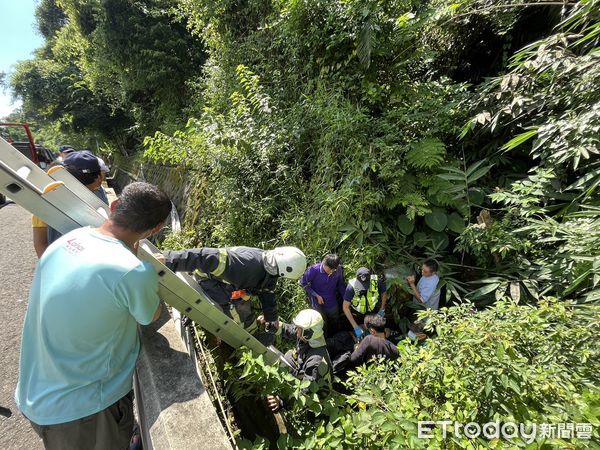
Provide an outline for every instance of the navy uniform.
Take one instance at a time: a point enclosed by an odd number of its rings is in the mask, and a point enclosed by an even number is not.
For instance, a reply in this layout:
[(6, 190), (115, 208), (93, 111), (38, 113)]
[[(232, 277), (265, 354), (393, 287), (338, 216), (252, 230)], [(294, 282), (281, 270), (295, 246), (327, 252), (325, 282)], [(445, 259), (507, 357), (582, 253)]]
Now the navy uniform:
[[(231, 301), (234, 291), (245, 290), (248, 294), (257, 296), (261, 304), (264, 317), (267, 322), (276, 322), (278, 318), (275, 291), (277, 280), (279, 276), (277, 265), (273, 259), (269, 258), (268, 251), (250, 247), (229, 247), (227, 248), (202, 248), (179, 251), (168, 251), (164, 252), (166, 266), (173, 271), (188, 272), (193, 272), (206, 294), (221, 307), (226, 314), (230, 316)], [(253, 318), (243, 317), (240, 313), (240, 318), (244, 323), (253, 322)]]

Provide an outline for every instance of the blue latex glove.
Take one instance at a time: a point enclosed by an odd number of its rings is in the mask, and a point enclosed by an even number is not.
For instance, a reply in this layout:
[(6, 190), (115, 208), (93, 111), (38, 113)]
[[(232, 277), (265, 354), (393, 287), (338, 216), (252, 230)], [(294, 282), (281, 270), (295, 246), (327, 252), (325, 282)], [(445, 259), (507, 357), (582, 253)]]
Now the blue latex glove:
[(377, 314), (382, 317), (385, 317), (385, 311), (382, 309), (380, 309)]
[(354, 333), (357, 338), (361, 338), (364, 333), (363, 329), (360, 327), (358, 326), (354, 328)]

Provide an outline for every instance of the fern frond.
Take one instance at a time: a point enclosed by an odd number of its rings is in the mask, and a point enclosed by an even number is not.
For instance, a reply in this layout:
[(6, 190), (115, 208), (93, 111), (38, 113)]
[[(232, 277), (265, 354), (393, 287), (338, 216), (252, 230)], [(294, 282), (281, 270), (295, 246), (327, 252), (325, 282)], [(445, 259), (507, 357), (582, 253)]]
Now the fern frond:
[(416, 168), (423, 169), (431, 169), (437, 167), (444, 162), (444, 158), (446, 154), (445, 146), (443, 142), (436, 138), (427, 138), (419, 142), (412, 144), (410, 149), (406, 155), (406, 159), (407, 163)]

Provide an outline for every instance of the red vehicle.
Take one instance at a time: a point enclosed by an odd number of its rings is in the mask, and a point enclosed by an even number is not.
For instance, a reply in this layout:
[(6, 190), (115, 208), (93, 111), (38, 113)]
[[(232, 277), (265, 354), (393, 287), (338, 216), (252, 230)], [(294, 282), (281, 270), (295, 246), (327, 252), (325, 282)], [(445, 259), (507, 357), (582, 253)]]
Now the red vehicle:
[[(3, 138), (25, 156), (41, 168), (46, 169), (50, 164), (56, 160), (56, 155), (48, 149), (41, 145), (35, 143), (28, 124), (22, 123), (0, 122), (0, 133)], [(23, 136), (21, 129), (11, 135), (8, 128), (23, 128), (27, 140), (20, 139), (18, 135)], [(5, 202), (4, 196), (0, 193), (0, 204)]]

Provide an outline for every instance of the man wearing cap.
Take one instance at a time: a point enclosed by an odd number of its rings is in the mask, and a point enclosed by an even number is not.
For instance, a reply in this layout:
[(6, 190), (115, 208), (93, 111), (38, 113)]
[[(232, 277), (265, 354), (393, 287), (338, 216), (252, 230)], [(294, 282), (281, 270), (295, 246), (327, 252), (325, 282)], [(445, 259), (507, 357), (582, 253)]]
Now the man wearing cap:
[(107, 204), (109, 203), (108, 197), (102, 185), (106, 179), (106, 178), (110, 171), (108, 167), (102, 158), (97, 157), (99, 163), (101, 176), (101, 184), (98, 188), (94, 193), (103, 201)]
[[(66, 153), (66, 157), (64, 160), (64, 166), (72, 175), (93, 192), (96, 192), (101, 183), (100, 165), (97, 158), (91, 152), (83, 151), (71, 151)], [(61, 235), (58, 231), (50, 227), (37, 216), (32, 217), (33, 238), (34, 248), (39, 259), (49, 245), (58, 239)]]
[(63, 145), (59, 146), (59, 158), (58, 158), (60, 162), (63, 162), (64, 160), (70, 153), (75, 152), (75, 150), (72, 146), (68, 145)]
[(385, 284), (376, 274), (372, 274), (370, 270), (364, 267), (357, 269), (356, 277), (350, 280), (346, 288), (343, 299), (343, 310), (346, 317), (352, 326), (356, 337), (361, 338), (365, 332), (361, 326), (364, 320), (365, 315), (373, 313), (377, 310), (377, 306), (380, 305), (377, 314), (385, 318), (385, 308), (388, 300), (388, 296)]

